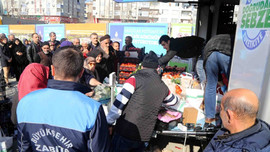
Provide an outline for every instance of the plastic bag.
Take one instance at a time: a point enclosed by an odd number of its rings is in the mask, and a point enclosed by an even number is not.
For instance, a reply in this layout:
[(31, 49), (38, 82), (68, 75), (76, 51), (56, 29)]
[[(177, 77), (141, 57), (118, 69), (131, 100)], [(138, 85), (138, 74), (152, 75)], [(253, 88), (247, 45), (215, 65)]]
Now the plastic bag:
[(101, 85), (96, 86), (94, 90), (95, 93), (93, 97), (92, 98), (97, 101), (101, 101), (110, 99), (111, 97), (111, 89), (110, 87), (103, 84), (99, 84)]
[(7, 152), (9, 148), (11, 148), (13, 144), (13, 137), (11, 137), (5, 136), (5, 135), (2, 129), (0, 127), (0, 152)]

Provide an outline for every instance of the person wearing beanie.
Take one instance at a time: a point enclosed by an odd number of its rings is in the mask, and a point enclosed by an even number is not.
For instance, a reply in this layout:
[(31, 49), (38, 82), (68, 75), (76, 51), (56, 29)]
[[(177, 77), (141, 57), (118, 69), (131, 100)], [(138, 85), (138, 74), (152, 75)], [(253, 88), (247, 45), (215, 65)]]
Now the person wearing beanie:
[[(156, 123), (158, 112), (162, 106), (175, 106), (179, 104), (179, 98), (173, 95), (170, 91), (166, 85), (161, 79), (157, 72), (158, 64), (158, 58), (156, 54), (151, 50), (145, 57), (142, 63), (142, 69), (138, 71), (128, 79), (125, 82), (121, 91), (117, 96), (107, 116), (107, 121), (110, 126), (116, 121), (116, 124), (114, 128), (115, 132), (113, 138), (113, 142), (112, 151), (142, 151), (146, 148), (146, 144), (150, 139)], [(112, 131), (112, 127), (110, 127), (110, 134)], [(119, 113), (123, 113), (120, 116)]]
[(91, 52), (102, 52), (102, 54), (103, 54), (101, 63), (98, 63), (96, 67), (97, 70), (99, 74), (101, 80), (100, 81), (102, 83), (106, 76), (107, 78), (111, 72), (116, 71), (114, 68), (115, 67), (114, 64), (115, 55), (112, 54), (113, 50), (111, 46), (110, 48), (110, 37), (109, 35), (105, 35), (100, 38), (100, 46), (99, 46)]
[(100, 38), (100, 45), (93, 50), (94, 51), (98, 50), (102, 52), (103, 54), (103, 58), (108, 59), (110, 56), (110, 46), (109, 48), (110, 44), (110, 37), (107, 35), (103, 36)]
[(69, 46), (73, 46), (73, 43), (69, 41), (65, 40), (67, 41), (63, 41), (60, 45), (60, 49), (61, 48)]
[(38, 54), (34, 60), (37, 63), (39, 63), (50, 68), (50, 67), (52, 64), (52, 53), (50, 51), (50, 46), (48, 42), (45, 42), (41, 44), (41, 50)]

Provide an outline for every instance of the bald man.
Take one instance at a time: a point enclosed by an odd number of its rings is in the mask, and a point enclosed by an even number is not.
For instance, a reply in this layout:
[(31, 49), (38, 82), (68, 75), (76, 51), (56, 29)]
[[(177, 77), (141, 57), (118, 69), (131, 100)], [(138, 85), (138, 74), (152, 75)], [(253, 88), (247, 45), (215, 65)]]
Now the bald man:
[(221, 110), (220, 114), (224, 128), (220, 129), (209, 143), (204, 152), (210, 152), (214, 151), (225, 152), (235, 151), (244, 152), (270, 152), (270, 126), (265, 122), (261, 120), (257, 119), (257, 115), (258, 111), (259, 103), (258, 99), (255, 93), (250, 90), (246, 89), (234, 89), (225, 94), (221, 102)]

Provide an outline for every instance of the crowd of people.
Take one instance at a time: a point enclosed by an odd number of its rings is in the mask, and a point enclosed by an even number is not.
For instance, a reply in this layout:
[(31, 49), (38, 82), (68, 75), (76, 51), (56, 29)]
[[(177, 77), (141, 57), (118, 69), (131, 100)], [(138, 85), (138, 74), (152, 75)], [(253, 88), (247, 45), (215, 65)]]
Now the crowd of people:
[[(210, 125), (214, 117), (215, 111), (210, 94), (214, 94), (209, 86), (216, 86), (216, 81), (219, 68), (213, 69), (215, 60), (218, 66), (230, 63), (219, 63), (218, 61), (222, 53), (228, 56), (219, 43), (232, 41), (228, 35), (224, 35), (212, 38), (205, 46), (203, 39), (198, 37), (190, 37), (175, 39), (165, 36), (160, 37), (159, 43), (167, 50), (167, 54), (159, 59), (153, 50), (145, 55), (142, 61), (142, 68), (126, 80), (121, 91), (116, 97), (106, 117), (102, 105), (98, 102), (91, 98), (94, 87), (102, 84), (104, 79), (112, 72), (117, 72), (117, 64), (121, 62), (121, 58), (130, 56), (129, 48), (134, 47), (131, 36), (127, 36), (121, 52), (119, 42), (112, 42), (109, 35), (99, 37), (95, 32), (90, 35), (91, 43), (81, 42), (76, 37), (72, 42), (65, 39), (57, 42), (55, 32), (48, 33), (51, 39), (42, 43), (38, 33), (33, 33), (31, 42), (24, 40), (24, 44), (12, 34), (7, 37), (0, 33), (0, 42), (1, 64), (7, 86), (9, 85), (8, 79), (11, 66), (18, 82), (18, 92), (13, 96), (12, 115), (12, 122), (17, 125), (18, 133), (18, 151), (63, 151), (126, 152), (133, 151), (142, 152), (148, 145), (156, 122), (157, 116), (161, 106), (170, 108), (180, 104), (180, 100), (169, 89), (161, 79), (158, 68), (166, 63), (175, 55), (182, 57), (190, 57), (199, 56), (197, 50), (202, 50), (204, 46), (208, 56), (205, 61), (207, 76), (214, 80), (207, 82), (206, 86), (210, 92), (205, 94), (210, 98), (205, 98), (206, 110), (206, 124)], [(270, 126), (257, 118), (259, 103), (257, 96), (251, 91), (246, 89), (236, 89), (228, 92), (222, 100), (220, 113), (224, 128), (220, 129), (204, 151), (270, 151)], [(224, 48), (231, 50), (232, 46)], [(208, 71), (218, 71), (213, 74)]]
[[(98, 40), (98, 34), (93, 32), (90, 36), (91, 43), (84, 42), (80, 42), (80, 39), (78, 38), (73, 39), (72, 42), (67, 40), (66, 38), (61, 39), (61, 41), (56, 40), (56, 33), (53, 32), (49, 33), (50, 39), (47, 41), (42, 42), (41, 37), (37, 33), (33, 33), (31, 40), (24, 39), (23, 42), (17, 38), (12, 34), (7, 37), (3, 34), (0, 35), (0, 49), (2, 58), (1, 59), (1, 66), (3, 70), (5, 82), (7, 86), (11, 86), (8, 79), (9, 76), (13, 77), (14, 76), (16, 77), (16, 81), (19, 81), (20, 76), (26, 66), (31, 63), (39, 63), (50, 68), (52, 64), (52, 56), (55, 51), (60, 48), (72, 46), (83, 53), (84, 58), (92, 57), (91, 59), (91, 63), (86, 62), (85, 66), (85, 79), (90, 78), (90, 79), (94, 78), (95, 79), (92, 85), (88, 84), (89, 80), (81, 80), (88, 86), (96, 86), (97, 82), (95, 81), (102, 83), (105, 78), (112, 72), (117, 72), (117, 65), (125, 56), (128, 57), (128, 51), (125, 53), (120, 50), (120, 42), (112, 42), (109, 35), (102, 36)], [(127, 46), (132, 45), (132, 41), (127, 41)], [(88, 74), (92, 75), (87, 77), (87, 73)], [(129, 35), (127, 39), (131, 38)], [(86, 61), (90, 61), (89, 59)]]

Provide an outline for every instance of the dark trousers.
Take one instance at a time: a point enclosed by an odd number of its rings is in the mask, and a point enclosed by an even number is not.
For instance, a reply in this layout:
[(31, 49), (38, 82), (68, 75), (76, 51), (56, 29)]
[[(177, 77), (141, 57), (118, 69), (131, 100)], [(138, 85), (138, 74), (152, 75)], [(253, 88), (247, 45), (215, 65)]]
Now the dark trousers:
[(116, 133), (115, 133), (112, 140), (112, 152), (143, 152), (147, 145), (147, 143), (146, 142), (138, 141), (131, 140), (119, 135)]

